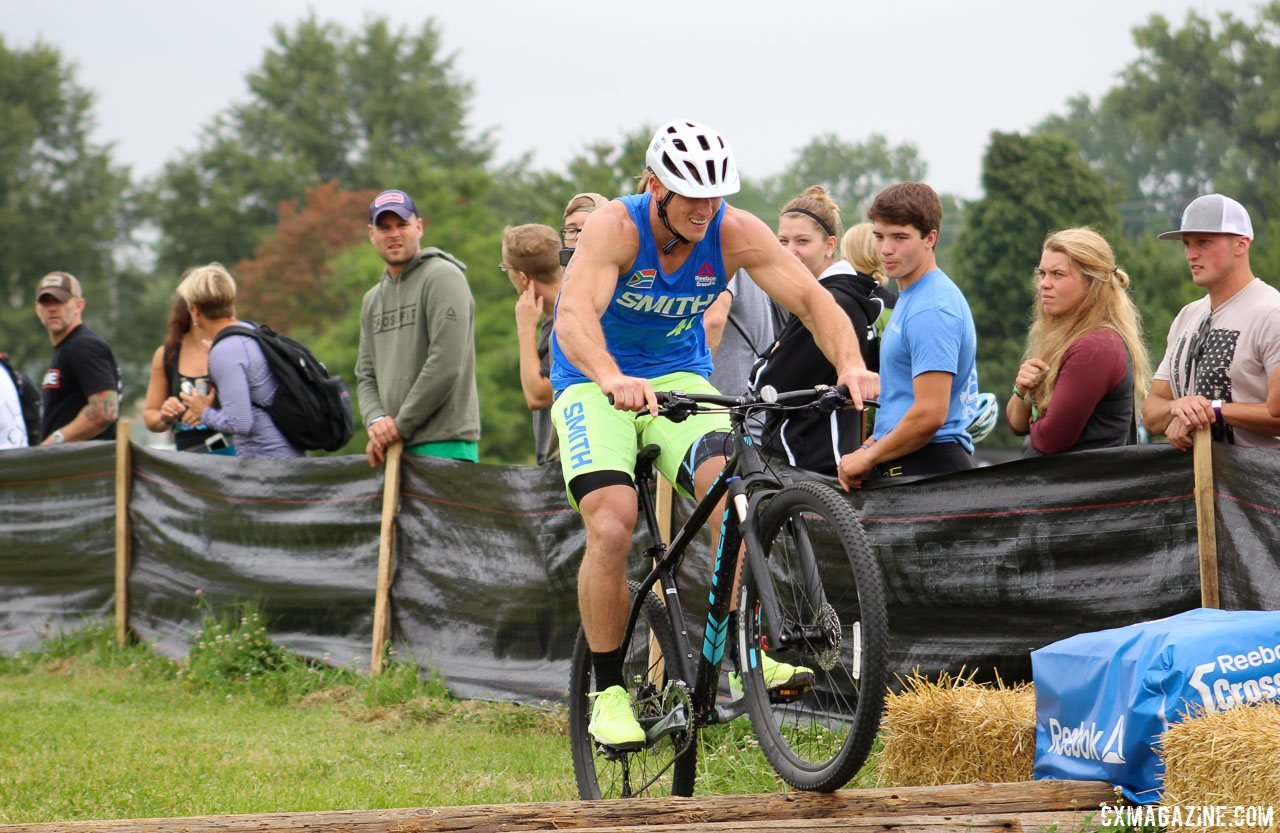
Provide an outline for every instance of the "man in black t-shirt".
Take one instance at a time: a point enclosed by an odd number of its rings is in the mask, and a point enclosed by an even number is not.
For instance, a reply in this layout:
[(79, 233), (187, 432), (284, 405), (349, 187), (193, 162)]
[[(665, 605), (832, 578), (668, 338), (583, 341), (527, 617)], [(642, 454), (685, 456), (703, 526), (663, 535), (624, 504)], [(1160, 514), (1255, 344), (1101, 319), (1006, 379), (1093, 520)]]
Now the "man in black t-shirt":
[(41, 385), (43, 393), (43, 445), (57, 445), (67, 442), (95, 439), (115, 439), (121, 389), (119, 368), (109, 345), (81, 321), (85, 303), (79, 281), (67, 272), (53, 272), (44, 276), (37, 285), (36, 314), (49, 334), (54, 349), (49, 368), (44, 374)]

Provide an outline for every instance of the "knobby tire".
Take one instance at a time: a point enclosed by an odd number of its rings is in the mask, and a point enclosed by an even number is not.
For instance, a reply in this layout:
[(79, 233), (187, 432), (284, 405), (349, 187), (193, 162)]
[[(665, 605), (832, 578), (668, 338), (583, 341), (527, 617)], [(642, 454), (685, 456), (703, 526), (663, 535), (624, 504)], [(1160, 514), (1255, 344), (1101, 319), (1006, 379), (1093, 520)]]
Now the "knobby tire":
[[(811, 645), (783, 651), (767, 645), (767, 629), (760, 620), (759, 592), (748, 565), (744, 568), (738, 620), (739, 651), (744, 660), (743, 686), (750, 717), (762, 750), (781, 778), (797, 789), (828, 792), (843, 787), (866, 762), (879, 727), (888, 678), (889, 639), (882, 578), (855, 512), (842, 495), (824, 484), (804, 480), (784, 487), (762, 508), (758, 529), (784, 618), (801, 625), (825, 624), (832, 633), (839, 627), (839, 649)], [(767, 692), (757, 653), (763, 646), (773, 659), (811, 668), (815, 675), (813, 687), (781, 697)]]
[[(574, 649), (569, 692), (569, 723), (571, 750), (579, 795), (583, 799), (693, 795), (697, 747), (696, 738), (689, 738), (683, 733), (660, 739), (649, 747), (631, 753), (616, 753), (616, 760), (601, 754), (588, 729), (593, 701), (587, 695), (594, 690), (594, 674), (585, 633), (580, 627)], [(644, 700), (663, 688), (670, 679), (665, 672), (655, 672), (650, 662), (650, 633), (654, 637), (663, 657), (677, 657), (679, 653), (662, 601), (650, 591), (645, 598), (635, 627), (627, 642), (624, 657), (624, 678), (634, 703)], [(657, 780), (643, 789), (638, 788), (665, 768)], [(635, 582), (629, 582), (632, 599), (639, 588)], [(624, 784), (624, 769), (628, 776)]]

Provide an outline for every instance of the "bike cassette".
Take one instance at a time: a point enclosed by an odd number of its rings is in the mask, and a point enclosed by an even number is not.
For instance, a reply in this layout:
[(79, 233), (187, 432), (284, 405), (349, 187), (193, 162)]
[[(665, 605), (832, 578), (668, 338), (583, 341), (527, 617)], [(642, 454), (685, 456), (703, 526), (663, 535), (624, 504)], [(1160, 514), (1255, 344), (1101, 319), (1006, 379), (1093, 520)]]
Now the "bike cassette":
[(823, 634), (822, 644), (809, 646), (813, 649), (812, 661), (817, 667), (825, 671), (829, 671), (839, 662), (843, 639), (839, 616), (829, 603), (824, 603), (818, 610), (814, 619), (814, 624)]

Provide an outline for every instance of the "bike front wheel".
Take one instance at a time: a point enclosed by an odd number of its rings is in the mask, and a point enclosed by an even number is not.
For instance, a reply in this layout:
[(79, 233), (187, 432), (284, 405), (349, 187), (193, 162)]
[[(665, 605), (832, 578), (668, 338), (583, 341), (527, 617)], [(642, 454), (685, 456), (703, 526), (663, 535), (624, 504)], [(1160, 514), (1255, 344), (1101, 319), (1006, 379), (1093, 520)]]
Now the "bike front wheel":
[[(801, 790), (830, 791), (844, 786), (865, 763), (878, 730), (887, 687), (888, 629), (882, 578), (856, 514), (843, 496), (827, 485), (806, 481), (785, 486), (764, 507), (759, 516), (757, 533), (767, 559), (767, 576), (753, 576), (745, 566), (739, 603), (738, 634), (744, 695), (761, 749), (782, 780)], [(763, 620), (760, 584), (769, 581), (776, 592), (782, 620), (775, 628), (792, 636), (787, 646), (769, 644), (768, 627)], [(775, 661), (810, 669), (812, 675), (797, 674), (798, 685), (781, 685), (765, 678), (762, 651)]]
[[(643, 601), (637, 622), (624, 647), (623, 676), (638, 719), (646, 729), (670, 718), (677, 707), (682, 707), (685, 729), (665, 734), (638, 751), (624, 752), (599, 747), (588, 731), (595, 683), (591, 655), (584, 630), (579, 630), (573, 655), (569, 693), (569, 731), (575, 775), (581, 799), (645, 797), (667, 795), (689, 796), (693, 793), (697, 749), (691, 722), (692, 718), (685, 686), (673, 684), (678, 649), (662, 601), (650, 591)], [(672, 657), (673, 675), (667, 674), (665, 657)], [(639, 588), (635, 582), (629, 583), (633, 600)]]

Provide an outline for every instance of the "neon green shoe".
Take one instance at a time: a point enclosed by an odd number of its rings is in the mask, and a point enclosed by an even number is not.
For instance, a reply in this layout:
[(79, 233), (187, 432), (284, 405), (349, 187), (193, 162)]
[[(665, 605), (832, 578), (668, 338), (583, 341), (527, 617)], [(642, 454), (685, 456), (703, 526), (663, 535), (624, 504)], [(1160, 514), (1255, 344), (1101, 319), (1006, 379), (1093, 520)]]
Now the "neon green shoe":
[[(773, 692), (783, 688), (794, 689), (803, 689), (811, 687), (814, 682), (814, 675), (811, 668), (778, 662), (772, 659), (766, 653), (760, 653), (762, 677), (769, 691)], [(732, 697), (736, 699), (742, 697), (743, 693), (740, 675), (732, 671), (729, 675), (729, 686)]]
[(620, 686), (615, 685), (590, 695), (595, 699), (588, 731), (598, 743), (616, 749), (627, 751), (643, 748), (646, 738), (645, 733), (634, 715), (628, 693)]

